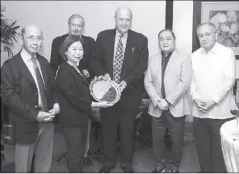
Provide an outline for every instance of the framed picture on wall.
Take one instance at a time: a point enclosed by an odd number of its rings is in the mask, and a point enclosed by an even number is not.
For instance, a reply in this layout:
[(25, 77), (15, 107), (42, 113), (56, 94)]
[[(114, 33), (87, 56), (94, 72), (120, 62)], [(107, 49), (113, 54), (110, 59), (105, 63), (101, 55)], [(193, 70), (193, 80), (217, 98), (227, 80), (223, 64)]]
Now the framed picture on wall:
[(227, 46), (232, 48), (235, 54), (235, 55), (239, 55), (239, 2), (202, 2), (201, 13), (201, 22), (210, 22), (214, 24), (214, 25), (217, 29), (218, 37), (217, 41), (223, 45)]
[(232, 48), (237, 59), (239, 59), (239, 2), (233, 1), (194, 1), (194, 5), (193, 28), (193, 51), (194, 51), (200, 47), (200, 45), (197, 36), (196, 29), (199, 24), (203, 22), (210, 22), (214, 24), (217, 29), (218, 36), (218, 40), (217, 41), (223, 45), (227, 46)]

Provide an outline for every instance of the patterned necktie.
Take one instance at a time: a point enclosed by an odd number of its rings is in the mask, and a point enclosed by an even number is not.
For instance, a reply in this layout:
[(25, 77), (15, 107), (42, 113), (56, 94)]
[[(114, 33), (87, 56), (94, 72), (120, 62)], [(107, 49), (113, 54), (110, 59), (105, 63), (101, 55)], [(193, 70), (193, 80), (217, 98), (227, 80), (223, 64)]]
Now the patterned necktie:
[(36, 57), (35, 55), (32, 59), (33, 65), (34, 63), (34, 68), (37, 80), (38, 86), (39, 86), (39, 90), (41, 98), (42, 103), (41, 110), (44, 111), (48, 111), (47, 101), (46, 92), (44, 84), (43, 79), (40, 72), (40, 68), (37, 63)]
[(117, 83), (119, 83), (120, 79), (120, 77), (123, 61), (124, 55), (123, 46), (122, 39), (123, 35), (121, 35), (119, 39), (119, 41), (117, 45), (116, 51), (113, 64), (113, 80)]

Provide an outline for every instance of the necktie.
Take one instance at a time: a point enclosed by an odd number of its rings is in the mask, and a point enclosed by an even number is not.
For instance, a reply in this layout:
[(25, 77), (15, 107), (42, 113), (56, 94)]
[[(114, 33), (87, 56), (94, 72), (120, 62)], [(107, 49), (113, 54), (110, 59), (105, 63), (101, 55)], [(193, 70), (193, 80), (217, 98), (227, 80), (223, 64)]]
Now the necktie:
[(37, 80), (38, 86), (39, 86), (39, 90), (41, 98), (42, 104), (41, 109), (44, 111), (48, 111), (47, 101), (46, 92), (44, 84), (40, 71), (40, 67), (38, 65), (36, 59), (38, 59), (34, 56), (32, 59), (34, 66), (34, 68)]
[(118, 83), (119, 83), (120, 79), (120, 77), (123, 61), (124, 56), (123, 45), (122, 40), (122, 36), (121, 34), (119, 41), (117, 45), (116, 51), (113, 64), (113, 80)]

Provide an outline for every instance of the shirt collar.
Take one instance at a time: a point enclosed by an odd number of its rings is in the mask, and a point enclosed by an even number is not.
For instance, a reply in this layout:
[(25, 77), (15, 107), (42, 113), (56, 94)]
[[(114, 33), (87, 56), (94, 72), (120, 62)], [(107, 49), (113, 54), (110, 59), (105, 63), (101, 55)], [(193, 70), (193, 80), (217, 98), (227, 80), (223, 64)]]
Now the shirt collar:
[(171, 57), (171, 56), (175, 49), (171, 51), (167, 54), (167, 57), (161, 50), (162, 57), (168, 58)]
[(24, 62), (25, 63), (26, 63), (32, 59), (32, 55), (27, 52), (24, 48), (22, 48), (21, 53), (20, 53), (22, 58)]
[(215, 45), (211, 48), (212, 49), (207, 52), (206, 51), (202, 46), (202, 53), (204, 54), (213, 53), (213, 54), (217, 53), (217, 50), (221, 48), (218, 47), (220, 47), (218, 43), (216, 41)]
[[(116, 28), (116, 37), (119, 38), (121, 38), (119, 37), (123, 34), (119, 33), (119, 32)], [(122, 39), (126, 39), (128, 35), (128, 32), (126, 33), (122, 36)]]

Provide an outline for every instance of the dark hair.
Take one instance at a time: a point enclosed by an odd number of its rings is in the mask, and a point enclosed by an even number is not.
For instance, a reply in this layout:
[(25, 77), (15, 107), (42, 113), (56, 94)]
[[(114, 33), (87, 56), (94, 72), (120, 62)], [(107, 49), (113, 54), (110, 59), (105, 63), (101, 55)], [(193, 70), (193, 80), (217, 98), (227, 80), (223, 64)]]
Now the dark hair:
[(63, 60), (67, 61), (67, 56), (66, 58), (65, 51), (75, 42), (76, 42), (80, 41), (83, 46), (83, 41), (80, 36), (72, 35), (70, 35), (66, 37), (64, 41), (61, 45), (60, 50), (59, 48), (59, 53), (61, 56)]
[(158, 39), (160, 35), (160, 34), (165, 31), (169, 31), (172, 35), (174, 39), (176, 39), (175, 35), (173, 31), (169, 29), (165, 29), (161, 30), (158, 34)]

